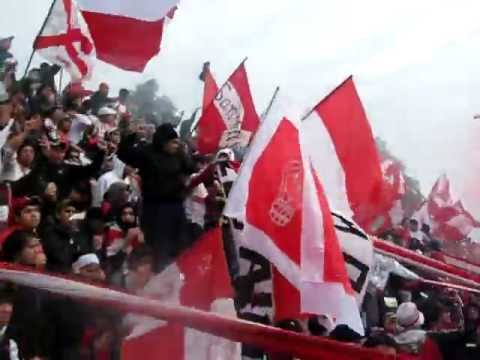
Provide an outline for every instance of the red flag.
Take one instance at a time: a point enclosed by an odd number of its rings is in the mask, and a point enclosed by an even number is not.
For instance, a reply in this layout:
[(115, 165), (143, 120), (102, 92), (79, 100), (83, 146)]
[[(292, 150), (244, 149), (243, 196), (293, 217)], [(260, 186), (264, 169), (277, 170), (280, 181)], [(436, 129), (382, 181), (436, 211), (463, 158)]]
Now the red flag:
[(79, 13), (72, 0), (57, 0), (54, 5), (41, 34), (35, 40), (34, 47), (40, 55), (48, 60), (65, 68), (70, 74), (73, 80), (80, 80), (89, 76), (92, 68), (90, 57), (93, 53), (93, 45), (87, 33), (86, 29), (82, 29), (79, 20)]
[(218, 86), (210, 70), (210, 67), (208, 63), (205, 63), (204, 68), (202, 74), (202, 79), (204, 82), (204, 89), (203, 102), (202, 111), (205, 112), (210, 104), (212, 103), (216, 95), (219, 90)]
[(151, 58), (159, 52), (166, 21), (171, 18), (180, 0), (129, 0), (115, 1), (77, 0), (84, 18), (87, 23), (95, 45), (97, 58), (125, 70), (142, 72)]
[(382, 189), (383, 184), (380, 160), (370, 125), (357, 92), (352, 78), (350, 77), (319, 103), (308, 117), (302, 124), (308, 150), (311, 155), (315, 170), (321, 175), (326, 194), (330, 202), (332, 209), (340, 211), (345, 215), (354, 218), (356, 222), (366, 230), (370, 231), (376, 217), (391, 205), (391, 199), (386, 198)]
[(220, 148), (238, 145), (245, 147), (249, 142), (258, 127), (260, 121), (254, 106), (244, 63), (242, 63), (234, 72), (229, 79), (216, 94), (215, 98), (203, 113), (199, 121), (198, 128), (198, 149), (202, 154), (214, 153)]
[[(283, 277), (293, 286), (277, 282), (274, 292), (275, 304), (285, 301), (276, 317), (289, 316), (294, 312), (321, 314), (330, 314), (341, 323), (348, 324), (357, 331), (363, 333), (363, 329), (354, 295), (348, 279), (345, 263), (336, 234), (327, 201), (319, 182), (314, 175), (302, 152), (300, 138), (299, 125), (282, 116), (275, 114), (264, 121), (242, 165), (239, 177), (231, 190), (225, 214), (239, 218), (244, 224), (243, 236), (239, 237), (239, 245), (254, 250), (269, 260)], [(321, 295), (323, 301), (317, 301)]]
[[(218, 306), (225, 307), (225, 299), (233, 299), (233, 293), (223, 248), (221, 229), (217, 228), (207, 233), (182, 255), (166, 270), (150, 281), (143, 294), (153, 297), (158, 297), (167, 302), (179, 303), (183, 305), (207, 311), (218, 310)], [(123, 345), (123, 360), (138, 359), (166, 359), (181, 360), (193, 358), (205, 360), (213, 358), (212, 354), (218, 351), (223, 345), (228, 350), (236, 348), (235, 344), (173, 324), (151, 319), (139, 318), (138, 324)]]
[(454, 241), (460, 241), (466, 238), (471, 231), (480, 226), (480, 224), (464, 207), (461, 201), (455, 200), (451, 192), (451, 188), (449, 180), (446, 175), (442, 175), (435, 183), (427, 200), (421, 207), (414, 216), (420, 222), (431, 226), (433, 236), (441, 240)]
[(373, 232), (380, 235), (385, 232), (401, 224), (405, 215), (405, 210), (403, 206), (402, 199), (406, 192), (406, 185), (404, 176), (402, 172), (400, 164), (390, 159), (386, 159), (382, 161), (381, 166), (383, 178), (383, 183), (384, 199), (390, 199), (391, 203), (384, 209), (383, 213), (379, 214), (379, 220), (375, 227), (370, 228)]

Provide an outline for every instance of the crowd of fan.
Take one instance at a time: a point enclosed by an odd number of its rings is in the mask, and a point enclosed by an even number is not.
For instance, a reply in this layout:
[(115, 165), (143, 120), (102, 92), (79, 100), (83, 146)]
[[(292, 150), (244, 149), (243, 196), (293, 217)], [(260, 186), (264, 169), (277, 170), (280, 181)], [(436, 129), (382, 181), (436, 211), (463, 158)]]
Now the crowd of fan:
[[(79, 85), (70, 85), (60, 94), (53, 78), (60, 68), (45, 63), (20, 80), (16, 80), (16, 63), (9, 51), (12, 38), (5, 38), (0, 40), (0, 222), (4, 225), (0, 232), (1, 261), (25, 267), (40, 269), (120, 288), (133, 293), (140, 291), (154, 274), (162, 269), (205, 230), (218, 224), (224, 197), (223, 190), (210, 165), (212, 159), (196, 155), (192, 146), (181, 141), (171, 125), (164, 124), (156, 128), (141, 119), (133, 119), (128, 110), (129, 92), (123, 89), (112, 99), (107, 84), (103, 83), (95, 93), (86, 91)], [(386, 288), (367, 292), (364, 309), (368, 337), (363, 338), (345, 325), (338, 325), (328, 316), (311, 317), (308, 321), (286, 320), (278, 322), (277, 326), (288, 330), (308, 333), (401, 355), (405, 358), (444, 359), (473, 359), (479, 357), (480, 335), (480, 300), (474, 296), (460, 296), (455, 292), (440, 293), (392, 276)], [(0, 288), (0, 359), (118, 359), (121, 340), (129, 331), (119, 314), (61, 297), (55, 297), (27, 288), (3, 284)], [(391, 234), (392, 241), (427, 254), (436, 247), (426, 228), (419, 229), (416, 221), (411, 221), (401, 234)], [(232, 152), (225, 151), (218, 154), (214, 161), (233, 161)], [(275, 354), (272, 358), (289, 359), (289, 355)], [(231, 273), (235, 273), (235, 261), (230, 261)]]

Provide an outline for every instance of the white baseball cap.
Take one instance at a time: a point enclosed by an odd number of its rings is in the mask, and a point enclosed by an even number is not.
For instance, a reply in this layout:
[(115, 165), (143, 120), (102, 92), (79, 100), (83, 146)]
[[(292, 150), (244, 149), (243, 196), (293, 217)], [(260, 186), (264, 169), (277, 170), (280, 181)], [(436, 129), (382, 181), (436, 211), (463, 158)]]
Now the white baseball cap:
[(401, 304), (397, 310), (396, 314), (398, 323), (402, 328), (406, 328), (419, 327), (423, 325), (425, 320), (423, 313), (419, 311), (416, 304), (412, 302), (406, 302)]
[(98, 111), (98, 116), (116, 115), (117, 115), (117, 112), (113, 109), (109, 107), (105, 106)]

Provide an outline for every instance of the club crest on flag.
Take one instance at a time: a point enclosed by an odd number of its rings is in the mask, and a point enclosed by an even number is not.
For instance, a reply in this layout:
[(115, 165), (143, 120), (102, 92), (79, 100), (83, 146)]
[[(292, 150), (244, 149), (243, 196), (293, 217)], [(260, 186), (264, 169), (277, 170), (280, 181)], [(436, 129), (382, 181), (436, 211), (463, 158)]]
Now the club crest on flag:
[(283, 169), (282, 179), (278, 195), (273, 202), (270, 209), (270, 217), (273, 223), (282, 227), (287, 225), (292, 219), (295, 213), (302, 206), (302, 191), (303, 171), (303, 167), (301, 162), (297, 160), (291, 160)]

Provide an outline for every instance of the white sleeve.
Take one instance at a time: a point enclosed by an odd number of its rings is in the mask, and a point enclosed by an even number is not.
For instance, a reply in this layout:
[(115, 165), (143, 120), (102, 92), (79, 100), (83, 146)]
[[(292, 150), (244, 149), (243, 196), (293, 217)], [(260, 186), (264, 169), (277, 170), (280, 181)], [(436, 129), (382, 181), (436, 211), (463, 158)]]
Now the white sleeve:
[(10, 360), (19, 360), (19, 354), (18, 347), (15, 341), (10, 339), (9, 341), (10, 353)]

